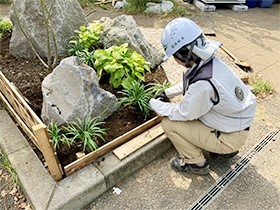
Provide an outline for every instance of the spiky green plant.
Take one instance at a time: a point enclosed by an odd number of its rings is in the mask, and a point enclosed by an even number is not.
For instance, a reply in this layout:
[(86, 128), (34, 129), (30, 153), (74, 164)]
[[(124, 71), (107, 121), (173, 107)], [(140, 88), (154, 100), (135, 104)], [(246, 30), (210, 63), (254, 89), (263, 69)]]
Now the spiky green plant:
[(50, 136), (53, 146), (55, 150), (59, 150), (60, 149), (62, 145), (66, 145), (69, 149), (72, 145), (76, 144), (75, 143), (73, 138), (69, 138), (63, 133), (63, 129), (60, 128), (57, 124), (57, 123), (52, 120), (49, 125), (48, 128), (48, 132)]
[(19, 180), (17, 175), (14, 169), (8, 159), (6, 155), (4, 155), (0, 150), (0, 159), (2, 159), (2, 163), (0, 163), (0, 168), (7, 170), (8, 172), (11, 176), (14, 183), (18, 186), (19, 186)]
[(72, 39), (74, 40), (70, 40), (68, 46), (67, 54), (70, 55), (79, 56), (79, 54), (83, 51), (83, 47), (78, 40)]
[(152, 89), (149, 85), (145, 85), (141, 83), (138, 81), (134, 81), (131, 83), (131, 87), (124, 86), (124, 90), (118, 92), (120, 93), (124, 96), (118, 99), (119, 106), (120, 105), (128, 106), (132, 105), (133, 107), (137, 107), (141, 112), (145, 118), (149, 115), (150, 112), (149, 101), (151, 98), (153, 94)]
[(99, 148), (97, 141), (99, 139), (103, 140), (105, 143), (104, 135), (108, 134), (106, 133), (107, 129), (105, 128), (100, 127), (105, 123), (101, 121), (99, 117), (92, 118), (89, 116), (87, 116), (84, 122), (80, 119), (78, 117), (77, 121), (64, 127), (64, 128), (66, 132), (66, 136), (68, 136), (75, 140), (77, 143), (79, 147), (80, 145), (83, 149), (83, 152), (88, 151), (93, 151)]
[(90, 51), (84, 50), (83, 51), (78, 53), (77, 55), (83, 62), (85, 64), (92, 67), (94, 66), (95, 59), (94, 56), (94, 51), (88, 52)]
[(165, 89), (166, 89), (172, 86), (171, 83), (170, 83), (166, 80), (162, 83), (161, 83), (157, 81), (155, 83), (151, 83), (151, 88), (153, 95), (154, 96), (159, 94), (165, 91)]

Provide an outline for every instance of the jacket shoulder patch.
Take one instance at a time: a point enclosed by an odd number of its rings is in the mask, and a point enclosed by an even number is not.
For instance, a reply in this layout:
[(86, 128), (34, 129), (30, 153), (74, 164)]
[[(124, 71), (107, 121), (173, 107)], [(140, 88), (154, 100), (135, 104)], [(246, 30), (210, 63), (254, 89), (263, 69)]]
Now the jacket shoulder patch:
[(235, 95), (238, 101), (242, 102), (244, 99), (244, 93), (242, 89), (242, 88), (237, 86), (236, 88), (235, 86)]

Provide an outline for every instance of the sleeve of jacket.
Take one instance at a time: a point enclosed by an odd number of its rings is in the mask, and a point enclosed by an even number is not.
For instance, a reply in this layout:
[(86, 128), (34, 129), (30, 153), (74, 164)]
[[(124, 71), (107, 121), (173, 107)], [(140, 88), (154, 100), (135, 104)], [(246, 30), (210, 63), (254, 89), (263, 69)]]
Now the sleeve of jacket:
[(208, 81), (198, 81), (191, 85), (186, 93), (183, 98), (181, 103), (173, 103), (163, 102), (157, 99), (150, 99), (150, 105), (151, 109), (155, 111), (159, 116), (167, 116), (170, 120), (181, 121), (192, 120), (197, 119), (202, 116), (206, 114), (213, 106), (213, 102), (211, 101), (215, 96), (214, 90)]
[(165, 92), (166, 96), (170, 99), (174, 97), (183, 93), (183, 82), (182, 82), (180, 83), (179, 83), (165, 90)]

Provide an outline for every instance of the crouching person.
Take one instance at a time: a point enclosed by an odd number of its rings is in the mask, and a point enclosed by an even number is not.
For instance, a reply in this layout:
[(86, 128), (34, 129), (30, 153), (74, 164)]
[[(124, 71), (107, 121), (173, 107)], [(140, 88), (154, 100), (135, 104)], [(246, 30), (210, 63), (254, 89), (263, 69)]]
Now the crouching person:
[[(227, 157), (232, 157), (237, 154), (239, 149), (245, 144), (252, 121), (255, 115), (256, 105), (256, 100), (254, 95), (233, 71), (223, 62), (214, 56), (214, 52), (219, 48), (220, 44), (216, 41), (206, 40), (200, 27), (192, 21), (186, 18), (176, 18), (167, 24), (162, 35), (161, 43), (166, 53), (165, 59), (173, 56), (176, 62), (186, 67), (183, 77), (183, 82), (165, 90), (165, 92), (150, 100), (150, 106), (159, 116), (163, 116), (162, 126), (167, 136), (173, 144), (179, 155), (171, 160), (171, 164), (174, 169), (188, 173), (205, 174), (209, 173), (209, 165), (203, 154), (203, 149), (213, 154), (223, 155)], [(174, 103), (168, 102), (171, 98), (183, 93), (182, 101), (179, 103)]]

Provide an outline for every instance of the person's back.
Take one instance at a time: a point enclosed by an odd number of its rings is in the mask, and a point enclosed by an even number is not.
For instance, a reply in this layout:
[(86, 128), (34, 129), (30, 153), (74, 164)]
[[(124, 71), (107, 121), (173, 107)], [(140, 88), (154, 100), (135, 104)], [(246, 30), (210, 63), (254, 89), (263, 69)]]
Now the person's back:
[(243, 130), (250, 126), (255, 115), (256, 107), (256, 100), (254, 95), (249, 89), (235, 73), (223, 62), (217, 58), (214, 57), (212, 63), (213, 61), (213, 74), (211, 80), (216, 88), (218, 92), (219, 96), (219, 100), (218, 104), (214, 105), (210, 111), (199, 119), (206, 125), (222, 132), (231, 132)]

